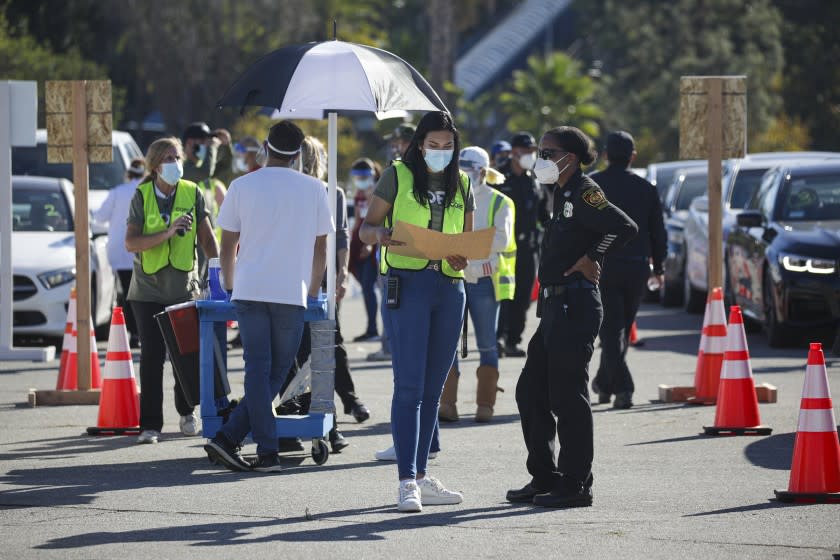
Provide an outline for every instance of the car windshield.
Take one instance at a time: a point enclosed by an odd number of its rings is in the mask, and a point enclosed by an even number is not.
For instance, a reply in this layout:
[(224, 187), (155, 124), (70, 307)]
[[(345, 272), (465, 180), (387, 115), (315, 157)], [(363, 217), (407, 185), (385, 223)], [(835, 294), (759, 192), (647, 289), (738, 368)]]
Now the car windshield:
[(730, 207), (734, 209), (742, 209), (746, 208), (759, 188), (763, 176), (768, 169), (756, 169), (740, 171), (736, 177), (730, 201)]
[(676, 202), (676, 210), (687, 210), (694, 198), (704, 195), (707, 190), (707, 178), (705, 174), (702, 175), (689, 175), (685, 177)]
[(72, 217), (66, 200), (61, 191), (22, 187), (14, 186), (13, 191), (12, 213), (13, 219), (13, 231), (26, 231), (49, 232), (53, 231), (68, 232), (73, 231)]
[[(40, 142), (36, 147), (13, 147), (12, 152), (12, 175), (24, 175), (63, 178), (72, 181), (72, 164), (52, 164), (47, 162), (46, 145)], [(126, 172), (122, 159), (116, 147), (113, 147), (113, 162), (89, 164), (89, 188), (96, 190), (106, 190), (122, 183)]]
[(792, 180), (781, 212), (784, 220), (800, 221), (821, 220), (840, 220), (840, 174), (827, 175), (804, 177)]

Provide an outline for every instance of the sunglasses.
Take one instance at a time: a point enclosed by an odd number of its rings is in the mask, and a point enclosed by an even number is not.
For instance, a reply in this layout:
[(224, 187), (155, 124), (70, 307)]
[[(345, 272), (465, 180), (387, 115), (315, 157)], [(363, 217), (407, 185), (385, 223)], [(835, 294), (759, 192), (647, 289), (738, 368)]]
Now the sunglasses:
[[(539, 158), (547, 160), (552, 160), (559, 159), (559, 157), (564, 157), (570, 153), (566, 151), (562, 150), (547, 149), (543, 149), (538, 152)], [(555, 155), (560, 156), (555, 159)]]

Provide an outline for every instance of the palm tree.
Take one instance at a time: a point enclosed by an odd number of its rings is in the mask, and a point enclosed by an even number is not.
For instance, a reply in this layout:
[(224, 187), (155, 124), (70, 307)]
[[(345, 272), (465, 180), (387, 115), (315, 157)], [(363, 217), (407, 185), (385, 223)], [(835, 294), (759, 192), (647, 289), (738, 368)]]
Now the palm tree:
[(588, 76), (581, 72), (581, 64), (564, 53), (556, 52), (547, 57), (531, 56), (527, 62), (527, 70), (518, 70), (513, 73), (513, 89), (502, 94), (500, 98), (503, 109), (508, 116), (508, 129), (512, 132), (524, 130), (540, 135), (555, 126), (566, 125), (576, 126), (592, 137), (598, 137), (600, 128), (598, 121), (603, 115), (601, 108), (593, 101), (599, 86)]

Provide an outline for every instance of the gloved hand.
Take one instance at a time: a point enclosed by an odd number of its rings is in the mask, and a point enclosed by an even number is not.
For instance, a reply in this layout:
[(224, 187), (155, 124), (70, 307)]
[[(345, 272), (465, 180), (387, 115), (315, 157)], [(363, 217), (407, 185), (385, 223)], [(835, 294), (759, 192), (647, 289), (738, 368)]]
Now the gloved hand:
[(323, 320), (327, 318), (327, 299), (322, 293), (318, 297), (314, 297), (307, 295), (307, 307), (305, 315), (307, 321), (318, 320)]

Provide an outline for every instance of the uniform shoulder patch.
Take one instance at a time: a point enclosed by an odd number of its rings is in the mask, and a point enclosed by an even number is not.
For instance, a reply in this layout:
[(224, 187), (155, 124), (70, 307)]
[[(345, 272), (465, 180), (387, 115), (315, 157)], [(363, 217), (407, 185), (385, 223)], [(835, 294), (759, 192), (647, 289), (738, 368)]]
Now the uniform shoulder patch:
[(607, 206), (608, 202), (605, 197), (602, 190), (596, 187), (592, 187), (582, 193), (582, 198), (587, 204), (600, 210)]

